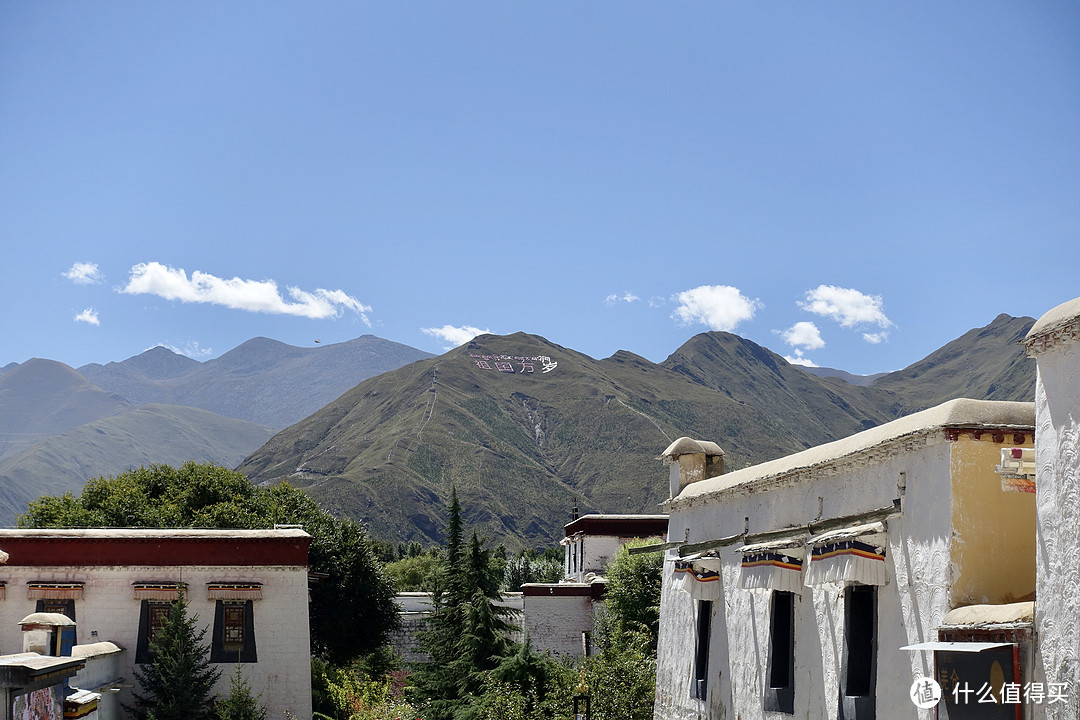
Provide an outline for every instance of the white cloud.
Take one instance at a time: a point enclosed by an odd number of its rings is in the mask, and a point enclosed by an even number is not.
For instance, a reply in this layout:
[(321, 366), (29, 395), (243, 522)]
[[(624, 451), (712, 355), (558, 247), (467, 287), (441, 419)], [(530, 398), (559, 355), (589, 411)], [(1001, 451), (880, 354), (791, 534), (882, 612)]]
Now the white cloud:
[(287, 292), (291, 302), (283, 298), (274, 280), (257, 281), (238, 278), (224, 279), (198, 271), (193, 271), (189, 279), (184, 269), (168, 267), (156, 262), (138, 264), (132, 267), (127, 285), (119, 291), (129, 294), (150, 294), (171, 300), (212, 304), (246, 311), (288, 315), (318, 319), (340, 316), (344, 308), (358, 313), (364, 323), (371, 326), (367, 314), (372, 308), (339, 290), (316, 289), (313, 293), (289, 286)]
[(806, 367), (818, 367), (818, 365), (808, 358), (804, 357), (801, 350), (797, 349), (796, 348), (794, 356), (784, 356), (784, 359), (789, 363), (793, 365), (798, 365)]
[(627, 303), (631, 303), (641, 299), (628, 291), (621, 296), (615, 293), (609, 294), (605, 299), (605, 304), (612, 305), (619, 301), (623, 301)]
[(673, 299), (679, 303), (673, 315), (683, 326), (698, 322), (713, 330), (731, 331), (740, 323), (753, 317), (757, 309), (764, 306), (759, 300), (746, 298), (736, 287), (719, 286), (702, 286), (679, 293)]
[(857, 290), (826, 285), (821, 285), (814, 289), (806, 292), (806, 301), (798, 302), (799, 307), (815, 314), (835, 320), (843, 327), (851, 328), (861, 325), (872, 324), (882, 328), (892, 327), (893, 323), (884, 315), (882, 297), (867, 295)]
[(96, 326), (100, 326), (100, 322), (97, 311), (95, 311), (92, 307), (88, 307), (74, 317), (74, 321), (81, 322)]
[(785, 342), (794, 347), (800, 347), (809, 350), (815, 350), (824, 347), (825, 343), (820, 334), (819, 328), (812, 322), (804, 321), (800, 321), (787, 330), (782, 332), (781, 336)]
[(784, 356), (784, 358), (789, 364), (807, 367), (818, 367), (818, 365), (810, 359), (803, 356), (801, 349), (796, 349), (794, 356)]
[(884, 331), (883, 332), (873, 333), (864, 333), (862, 337), (867, 342), (873, 344), (879, 344), (887, 340), (889, 333)]
[(654, 296), (649, 298), (648, 304), (650, 308), (658, 308), (662, 306), (666, 303), (666, 298), (659, 296)]
[(449, 350), (460, 346), (470, 341), (479, 335), (492, 332), (487, 329), (481, 329), (471, 326), (463, 326), (457, 327), (449, 325), (445, 325), (440, 328), (420, 328), (424, 333), (437, 338), (449, 344), (443, 348)]
[(104, 277), (97, 264), (93, 263), (75, 262), (67, 272), (62, 273), (62, 276), (77, 284), (89, 284), (100, 283)]

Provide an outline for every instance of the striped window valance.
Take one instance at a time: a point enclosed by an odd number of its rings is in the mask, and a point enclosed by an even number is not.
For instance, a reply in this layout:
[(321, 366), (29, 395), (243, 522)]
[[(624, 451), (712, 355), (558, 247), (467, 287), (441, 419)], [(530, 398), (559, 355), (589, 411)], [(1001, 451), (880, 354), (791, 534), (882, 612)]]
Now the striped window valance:
[(83, 596), (83, 582), (29, 582), (28, 587), (28, 599), (34, 600), (41, 599), (59, 600), (64, 599), (81, 600)]
[(804, 538), (776, 542), (747, 545), (742, 548), (743, 557), (742, 561), (739, 586), (744, 589), (759, 590), (776, 590), (800, 594), (803, 583), (802, 573), (805, 554)]
[(692, 598), (702, 600), (717, 600), (721, 597), (722, 579), (720, 574), (721, 562), (720, 558), (713, 556), (705, 556), (700, 554), (686, 557), (675, 561), (674, 574), (674, 587), (690, 594)]
[(0, 600), (6, 600), (6, 581), (0, 581)]
[(817, 586), (827, 584), (840, 584), (885, 585), (887, 581), (887, 570), (885, 560), (887, 541), (886, 528), (879, 522), (825, 533), (810, 539), (811, 556), (804, 580), (806, 586)]
[(262, 584), (255, 582), (213, 582), (207, 584), (208, 600), (262, 600)]
[(132, 583), (134, 600), (172, 601), (177, 599), (179, 593), (187, 594), (187, 587), (186, 583), (171, 581), (137, 581)]

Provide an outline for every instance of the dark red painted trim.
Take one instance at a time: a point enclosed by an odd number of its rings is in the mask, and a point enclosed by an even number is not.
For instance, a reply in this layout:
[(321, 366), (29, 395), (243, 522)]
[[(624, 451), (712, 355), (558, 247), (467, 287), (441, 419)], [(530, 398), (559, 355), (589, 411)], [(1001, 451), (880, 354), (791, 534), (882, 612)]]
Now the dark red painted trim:
[(520, 587), (524, 597), (589, 597), (596, 601), (603, 598), (606, 588), (606, 584), (601, 582), (595, 582), (587, 585), (583, 584), (527, 584)]
[(309, 537), (273, 538), (83, 538), (5, 537), (0, 542), (0, 548), (10, 555), (6, 566), (125, 566), (132, 565), (155, 566), (222, 566), (237, 565), (308, 566)]
[(644, 538), (653, 537), (666, 537), (668, 528), (668, 519), (644, 517), (638, 518), (591, 516), (584, 516), (565, 525), (565, 536), (569, 537), (580, 532), (589, 535), (606, 535), (620, 537)]

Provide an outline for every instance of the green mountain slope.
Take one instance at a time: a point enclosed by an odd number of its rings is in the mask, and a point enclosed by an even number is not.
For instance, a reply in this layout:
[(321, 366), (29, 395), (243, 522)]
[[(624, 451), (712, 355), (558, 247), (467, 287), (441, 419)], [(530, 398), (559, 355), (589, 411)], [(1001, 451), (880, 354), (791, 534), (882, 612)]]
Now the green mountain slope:
[(101, 475), (114, 475), (129, 468), (158, 463), (178, 465), (189, 460), (213, 462), (232, 467), (265, 442), (274, 433), (271, 428), (220, 416), (195, 408), (151, 404), (90, 423), (49, 438), (18, 454), (0, 459), (0, 526), (13, 524), (15, 517), (25, 511), (28, 502), (42, 495), (57, 495), (66, 492), (78, 493), (87, 479)]
[(1025, 356), (1025, 351), (1019, 344), (1036, 321), (1032, 318), (1001, 314), (988, 326), (971, 330), (908, 368), (888, 374), (874, 382), (872, 388), (891, 392), (903, 403), (908, 413), (928, 408), (957, 397), (997, 400), (1034, 400), (1035, 363)]
[[(584, 511), (654, 512), (667, 493), (665, 475), (655, 458), (672, 439), (685, 435), (717, 441), (727, 452), (728, 468), (741, 467), (842, 437), (947, 399), (950, 392), (1024, 400), (1034, 396), (1034, 367), (1012, 339), (1022, 323), (999, 321), (968, 334), (903, 374), (863, 387), (805, 372), (768, 350), (733, 334), (717, 332), (695, 336), (659, 365), (624, 351), (599, 361), (532, 335), (483, 336), (456, 350), (365, 381), (317, 413), (280, 433), (238, 468), (260, 483), (286, 480), (309, 491), (330, 510), (366, 520), (376, 537), (430, 541), (440, 537), (443, 511), (450, 486), (455, 484), (472, 521), (494, 538), (513, 544), (535, 545), (556, 540), (575, 500)], [(520, 358), (549, 357), (558, 366), (543, 373), (543, 361), (533, 360), (531, 373)], [(498, 370), (497, 357), (511, 365)]]

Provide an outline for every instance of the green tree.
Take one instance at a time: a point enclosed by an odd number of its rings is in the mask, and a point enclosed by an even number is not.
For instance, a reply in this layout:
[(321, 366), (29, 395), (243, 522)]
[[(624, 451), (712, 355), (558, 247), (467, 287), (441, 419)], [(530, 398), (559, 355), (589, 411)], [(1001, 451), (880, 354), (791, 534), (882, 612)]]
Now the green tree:
[(313, 587), (309, 608), (313, 651), (341, 664), (381, 649), (398, 622), (393, 585), (374, 554), (372, 544), (361, 524), (337, 518), (321, 510), (312, 498), (285, 483), (268, 487), (256, 486), (242, 474), (214, 464), (188, 462), (179, 468), (159, 464), (132, 470), (110, 477), (97, 477), (88, 481), (80, 495), (45, 496), (31, 503), (26, 513), (18, 518), (19, 527), (194, 527), (236, 529), (270, 528), (277, 524), (299, 524), (313, 537), (308, 556), (314, 572), (323, 576)]
[(386, 564), (385, 569), (388, 575), (393, 579), (396, 589), (400, 592), (430, 592), (435, 588), (436, 578), (440, 564), (438, 556), (433, 554), (422, 554), (410, 556)]
[(259, 695), (253, 695), (250, 685), (244, 677), (241, 671), (241, 666), (237, 665), (230, 679), (230, 692), (226, 698), (215, 705), (215, 716), (217, 720), (266, 720), (267, 710), (259, 704)]
[(607, 629), (611, 642), (618, 643), (622, 636), (632, 633), (640, 633), (655, 654), (659, 627), (659, 610), (663, 564), (663, 555), (658, 552), (630, 554), (629, 549), (651, 544), (650, 540), (636, 540), (620, 548), (606, 570), (607, 583), (605, 592), (606, 620), (611, 626)]
[(514, 629), (508, 620), (509, 609), (495, 604), (500, 597), (501, 569), (475, 531), (466, 546), (461, 510), (456, 491), (452, 490), (448, 514), (447, 535), (433, 598), (434, 610), (427, 630), (421, 636), (421, 648), (430, 656), (430, 661), (419, 666), (413, 676), (412, 697), (424, 703), (423, 714), (429, 720), (462, 720), (476, 716), (476, 700), (483, 692), (487, 674), (497, 667), (514, 648), (507, 634)]
[(168, 620), (161, 628), (152, 644), (153, 660), (147, 665), (136, 666), (134, 675), (143, 693), (135, 693), (136, 707), (127, 709), (132, 716), (149, 720), (204, 720), (212, 717), (210, 693), (220, 674), (209, 662), (209, 648), (202, 643), (207, 629), (197, 629), (198, 614), (189, 616), (186, 599), (181, 595), (172, 603)]
[(630, 554), (630, 548), (646, 545), (650, 541), (635, 541), (621, 548), (607, 568), (608, 581), (605, 592), (605, 610), (596, 617), (594, 638), (600, 654), (586, 659), (584, 665), (592, 699), (593, 717), (597, 720), (652, 720), (655, 693), (656, 651), (663, 558), (661, 553)]

